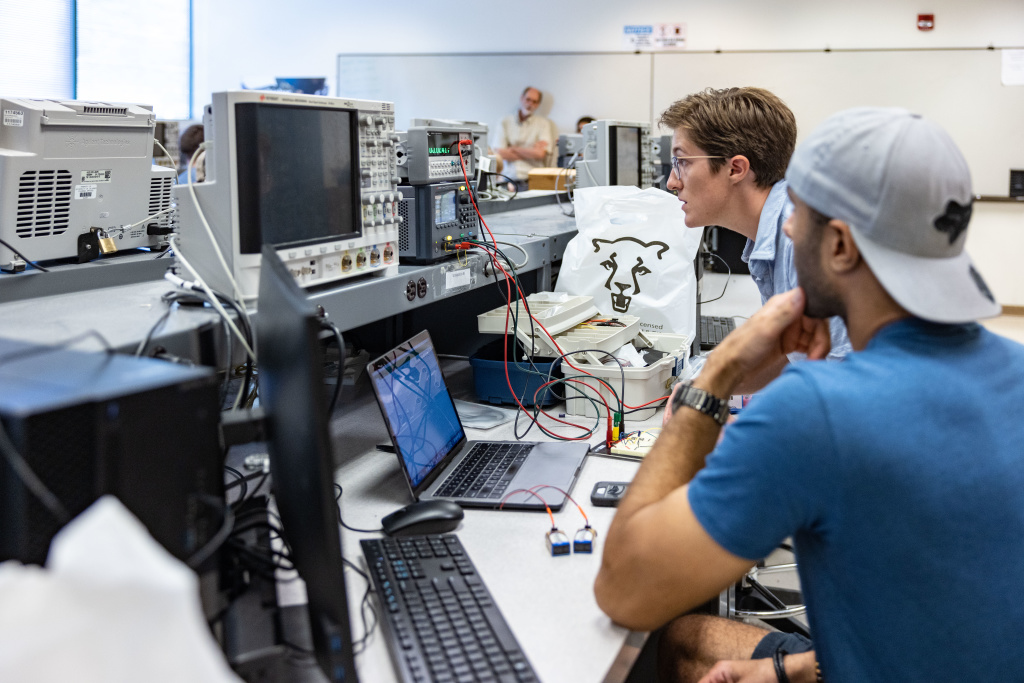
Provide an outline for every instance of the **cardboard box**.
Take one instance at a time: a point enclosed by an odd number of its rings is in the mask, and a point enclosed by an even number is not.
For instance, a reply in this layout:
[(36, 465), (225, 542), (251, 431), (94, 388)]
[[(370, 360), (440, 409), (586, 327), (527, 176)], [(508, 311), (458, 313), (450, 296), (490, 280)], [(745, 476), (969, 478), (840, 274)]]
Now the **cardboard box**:
[(528, 184), (529, 190), (558, 190), (565, 191), (567, 185), (571, 185), (575, 182), (576, 169), (554, 168), (540, 168), (529, 171)]

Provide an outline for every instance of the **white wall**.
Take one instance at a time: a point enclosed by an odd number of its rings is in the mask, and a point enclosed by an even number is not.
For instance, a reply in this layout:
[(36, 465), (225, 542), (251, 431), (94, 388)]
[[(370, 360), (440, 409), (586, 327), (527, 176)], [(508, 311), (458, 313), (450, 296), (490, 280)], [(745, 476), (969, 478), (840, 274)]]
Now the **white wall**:
[[(863, 0), (857, 3), (830, 3), (819, 0), (706, 0), (702, 1), (666, 0), (627, 3), (620, 0), (560, 0), (519, 4), (408, 0), (380, 4), (347, 0), (293, 0), (287, 3), (267, 0), (195, 0), (195, 103), (198, 111), (213, 91), (272, 83), (275, 76), (324, 76), (335, 91), (337, 53), (396, 53), (621, 51), (621, 31), (625, 24), (686, 23), (690, 50), (959, 47), (1024, 47), (1024, 3), (1019, 0), (929, 0)], [(1017, 264), (1024, 253), (1024, 205), (977, 205), (968, 247), (999, 300), (1005, 305), (1024, 306), (1024, 281)], [(925, 33), (915, 29), (918, 12), (934, 13), (936, 29)], [(614, 84), (597, 84), (593, 87), (615, 88)], [(518, 93), (510, 93), (510, 109)]]
[[(341, 52), (397, 53), (584, 51), (621, 51), (621, 31), (625, 24), (686, 23), (691, 50), (935, 47), (1024, 47), (1024, 3), (1019, 0), (928, 0), (865, 0), (841, 3), (816, 0), (703, 0), (651, 0), (629, 3), (618, 0), (530, 0), (518, 3), (404, 0), (382, 3), (347, 0), (295, 0), (283, 3), (276, 0), (195, 0), (196, 100), (201, 106), (215, 90), (270, 83), (275, 76), (326, 76), (334, 86), (336, 55)], [(935, 30), (923, 33), (915, 28), (918, 11), (936, 14)]]

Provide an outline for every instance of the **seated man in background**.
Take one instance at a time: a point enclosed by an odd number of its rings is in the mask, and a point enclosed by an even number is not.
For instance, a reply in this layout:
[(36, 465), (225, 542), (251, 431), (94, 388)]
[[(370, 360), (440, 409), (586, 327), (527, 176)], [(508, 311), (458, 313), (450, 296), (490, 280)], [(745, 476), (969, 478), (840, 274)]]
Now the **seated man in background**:
[[(769, 91), (758, 88), (730, 88), (694, 93), (672, 104), (661, 116), (660, 124), (673, 131), (672, 149), (673, 167), (667, 185), (683, 204), (686, 225), (691, 228), (715, 225), (737, 232), (749, 240), (742, 255), (759, 290), (763, 303), (776, 294), (790, 290), (798, 284), (793, 261), (793, 245), (781, 228), (792, 211), (784, 175), (795, 145), (797, 133), (795, 117), (785, 103)], [(841, 359), (850, 349), (849, 339), (840, 318), (831, 320), (831, 359)], [(736, 393), (752, 393), (777, 376), (787, 361), (786, 357), (779, 357), (776, 366), (765, 368), (761, 376), (749, 377)]]
[(553, 150), (556, 142), (555, 130), (551, 121), (535, 113), (542, 100), (542, 93), (535, 88), (528, 86), (522, 93), (517, 112), (504, 118), (499, 129), (495, 151), (507, 163), (503, 166), (508, 176), (515, 180), (519, 189), (526, 189), (530, 169), (546, 167), (549, 153)]
[(581, 134), (583, 129), (586, 125), (595, 121), (596, 119), (590, 116), (583, 116), (578, 119), (576, 124), (577, 130), (577, 134)]
[[(721, 343), (689, 386), (621, 502), (609, 531), (595, 588), (598, 605), (617, 622), (639, 631), (658, 628), (720, 593), (787, 537), (792, 536), (816, 650), (788, 658), (762, 629), (713, 617), (690, 615), (675, 620), (661, 636), (665, 679), (697, 680), (722, 659), (703, 680), (949, 681), (1024, 680), (1024, 661), (1014, 644), (1024, 630), (1024, 603), (1016, 599), (1024, 541), (1024, 347), (987, 331), (973, 320), (999, 314), (999, 306), (963, 249), (973, 196), (966, 162), (947, 133), (934, 124), (902, 109), (860, 108), (829, 117), (795, 152), (786, 175), (795, 209), (787, 224), (801, 286), (777, 296)], [(841, 363), (795, 363), (754, 400), (714, 445), (727, 411), (719, 409), (740, 381), (794, 350), (820, 358), (828, 347), (827, 316), (843, 317), (855, 350)]]

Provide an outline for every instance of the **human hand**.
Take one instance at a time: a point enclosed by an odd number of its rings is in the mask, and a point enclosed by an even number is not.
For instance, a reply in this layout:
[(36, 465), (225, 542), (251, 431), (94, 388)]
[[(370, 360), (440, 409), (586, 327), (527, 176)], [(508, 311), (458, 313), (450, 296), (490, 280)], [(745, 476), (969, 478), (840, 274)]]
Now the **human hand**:
[(673, 407), (675, 396), (682, 388), (684, 382), (677, 382), (674, 386), (666, 403), (664, 409), (662, 426), (666, 426), (673, 413)]
[(757, 659), (755, 660), (739, 660), (733, 661), (727, 660), (719, 661), (698, 683), (776, 683), (777, 679), (773, 664), (771, 659)]
[(794, 352), (805, 353), (809, 359), (822, 359), (827, 355), (831, 345), (828, 320), (807, 317), (803, 314), (806, 298), (802, 289), (798, 287), (787, 292), (774, 296), (744, 324), (729, 334), (709, 356), (704, 370), (695, 383), (717, 396), (727, 396), (744, 378), (765, 372), (788, 354)]

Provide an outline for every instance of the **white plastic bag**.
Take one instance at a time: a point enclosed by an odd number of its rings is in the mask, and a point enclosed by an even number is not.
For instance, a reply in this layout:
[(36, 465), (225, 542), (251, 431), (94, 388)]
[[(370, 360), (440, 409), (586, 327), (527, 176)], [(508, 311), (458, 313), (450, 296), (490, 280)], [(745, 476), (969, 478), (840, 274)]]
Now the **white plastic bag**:
[(574, 200), (578, 234), (567, 246), (555, 290), (594, 297), (594, 303), (604, 316), (626, 314), (639, 317), (644, 332), (684, 334), (692, 340), (696, 331), (696, 281), (693, 265), (703, 230), (687, 228), (680, 202), (671, 194), (656, 188), (642, 189), (625, 186), (583, 188), (576, 191)]

